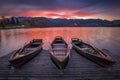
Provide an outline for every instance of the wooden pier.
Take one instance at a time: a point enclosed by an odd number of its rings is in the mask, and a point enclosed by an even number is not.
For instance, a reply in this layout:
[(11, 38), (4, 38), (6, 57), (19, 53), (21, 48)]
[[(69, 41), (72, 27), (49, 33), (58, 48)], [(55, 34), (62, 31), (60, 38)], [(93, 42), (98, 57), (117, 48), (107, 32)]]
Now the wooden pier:
[(117, 63), (111, 67), (109, 68), (104, 68), (87, 59), (79, 54), (73, 50), (71, 50), (70, 57), (68, 64), (64, 70), (59, 70), (51, 60), (50, 57), (49, 51), (45, 50), (41, 50), (43, 51), (40, 53), (30, 61), (24, 65), (20, 68), (14, 69), (13, 67), (9, 66), (9, 64), (8, 60), (11, 54), (9, 54), (0, 58), (0, 80), (120, 80), (120, 54), (116, 55), (109, 53), (111, 55), (117, 60)]

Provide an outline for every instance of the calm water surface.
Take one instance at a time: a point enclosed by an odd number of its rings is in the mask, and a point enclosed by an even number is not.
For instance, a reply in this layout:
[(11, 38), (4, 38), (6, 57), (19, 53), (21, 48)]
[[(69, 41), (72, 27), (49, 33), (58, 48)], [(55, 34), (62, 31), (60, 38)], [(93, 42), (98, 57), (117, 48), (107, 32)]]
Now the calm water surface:
[(71, 47), (70, 42), (71, 38), (75, 38), (76, 37), (82, 39), (84, 41), (97, 47), (100, 49), (106, 49), (117, 55), (120, 54), (120, 28), (91, 28), (87, 27), (83, 28), (85, 27), (79, 28), (69, 28), (65, 27), (67, 28), (40, 28), (24, 29), (14, 29), (4, 30), (0, 30), (0, 57), (8, 54), (13, 51), (13, 50), (18, 49), (24, 45), (25, 43), (26, 42), (27, 42), (33, 39), (34, 38), (39, 38), (43, 39), (44, 44), (43, 47), (46, 50), (50, 49), (49, 48), (49, 46), (51, 42), (54, 38), (54, 37), (58, 36), (62, 36), (67, 42)]

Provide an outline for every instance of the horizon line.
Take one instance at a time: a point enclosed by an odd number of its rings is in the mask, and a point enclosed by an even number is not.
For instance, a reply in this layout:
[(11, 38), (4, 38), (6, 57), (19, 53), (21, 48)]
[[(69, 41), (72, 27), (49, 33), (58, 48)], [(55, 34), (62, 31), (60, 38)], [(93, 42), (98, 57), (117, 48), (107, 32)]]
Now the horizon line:
[[(20, 17), (31, 18), (42, 18), (55, 19), (68, 19), (66, 20), (77, 19), (75, 20), (80, 19), (84, 20), (93, 19), (106, 20), (109, 21), (120, 20), (120, 19), (110, 19), (112, 20), (108, 19), (96, 18), (59, 18), (61, 17), (53, 18), (49, 17), (37, 16), (4, 16), (4, 18), (10, 18), (15, 17), (16, 18)], [(3, 16), (0, 16), (0, 18), (1, 20)]]

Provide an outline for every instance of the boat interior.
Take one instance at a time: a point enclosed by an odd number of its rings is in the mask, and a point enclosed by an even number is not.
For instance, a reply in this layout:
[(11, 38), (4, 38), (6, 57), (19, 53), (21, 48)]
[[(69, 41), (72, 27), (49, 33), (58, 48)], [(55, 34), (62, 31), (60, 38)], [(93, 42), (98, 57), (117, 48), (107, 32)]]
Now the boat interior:
[(61, 38), (57, 39), (53, 42), (52, 47), (53, 51), (55, 55), (65, 55), (67, 51), (67, 46), (65, 42), (61, 39), (59, 39)]
[(41, 43), (39, 42), (35, 42), (30, 44), (25, 48), (35, 48), (39, 46), (40, 46)]
[(96, 50), (92, 47), (80, 41), (74, 41), (74, 44), (79, 47), (80, 47), (80, 49), (84, 51), (86, 53), (98, 55), (106, 57), (108, 56), (106, 55), (100, 51)]
[(29, 53), (33, 51), (34, 51), (35, 48), (40, 46), (41, 42), (39, 40), (35, 40), (35, 41), (30, 42), (30, 44), (26, 45), (18, 51), (14, 57), (19, 57), (17, 56), (21, 57), (19, 56), (24, 56), (24, 55)]
[(74, 44), (79, 47), (82, 48), (80, 49), (87, 53), (98, 54), (94, 49), (86, 44), (82, 43), (84, 42), (78, 41), (74, 41)]

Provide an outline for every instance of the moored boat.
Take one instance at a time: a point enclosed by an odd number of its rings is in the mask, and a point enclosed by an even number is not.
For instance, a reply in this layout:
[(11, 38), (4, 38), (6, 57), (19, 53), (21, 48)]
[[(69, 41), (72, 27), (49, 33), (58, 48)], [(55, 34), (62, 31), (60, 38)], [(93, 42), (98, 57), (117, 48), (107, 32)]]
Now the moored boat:
[(42, 46), (43, 44), (42, 39), (34, 39), (27, 44), (25, 44), (25, 46), (21, 48), (20, 49), (15, 51), (13, 54), (13, 56), (12, 54), (9, 60), (10, 65), (16, 68), (19, 68), (20, 67), (30, 60), (34, 57), (39, 53), (40, 53), (41, 49), (42, 51)]
[(97, 48), (92, 46), (93, 45), (88, 44), (77, 38), (72, 38), (71, 41), (72, 41), (72, 45), (73, 49), (74, 49), (79, 53), (84, 56), (98, 64), (104, 67), (109, 67), (113, 65), (116, 61), (109, 55), (101, 50)]
[(52, 61), (57, 65), (59, 69), (61, 69), (65, 68), (66, 65), (69, 59), (70, 48), (69, 48), (67, 43), (66, 43), (62, 37), (58, 36), (53, 40), (53, 42), (51, 44), (50, 49), (50, 53)]

